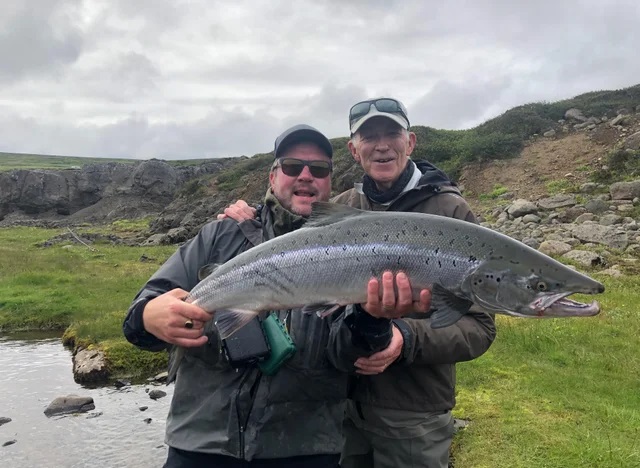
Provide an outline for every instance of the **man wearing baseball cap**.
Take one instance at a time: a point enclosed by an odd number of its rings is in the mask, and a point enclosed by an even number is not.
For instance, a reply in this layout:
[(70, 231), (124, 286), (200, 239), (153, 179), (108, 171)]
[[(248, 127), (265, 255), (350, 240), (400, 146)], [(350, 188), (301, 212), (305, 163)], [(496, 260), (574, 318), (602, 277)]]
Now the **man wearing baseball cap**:
[[(360, 358), (355, 363), (358, 376), (353, 378), (344, 427), (345, 443), (340, 464), (344, 468), (389, 467), (414, 467), (447, 468), (453, 431), (452, 409), (455, 404), (455, 363), (474, 359), (486, 351), (495, 338), (495, 326), (492, 317), (483, 312), (469, 313), (451, 327), (431, 329), (429, 314), (420, 313), (423, 305), (416, 303), (411, 313), (393, 292), (394, 280), (399, 289), (410, 280), (400, 272), (394, 279), (392, 273), (386, 272), (379, 286), (377, 280), (370, 281), (370, 287), (381, 289), (382, 295), (372, 294), (366, 305), (354, 307), (356, 322), (365, 312), (380, 317), (379, 327), (384, 328), (384, 322), (392, 328), (392, 340), (388, 348), (367, 358)], [(354, 159), (366, 171), (362, 182), (331, 200), (365, 210), (417, 212), (453, 217), (471, 222), (477, 221), (455, 185), (444, 173), (426, 161), (413, 161), (410, 157), (416, 145), (416, 136), (411, 130), (407, 110), (398, 99), (383, 97), (355, 103), (350, 109), (349, 122), (351, 137), (347, 145)]]
[[(451, 327), (431, 329), (429, 314), (422, 313), (430, 308), (431, 294), (422, 290), (419, 301), (411, 303), (410, 280), (402, 271), (395, 276), (390, 272), (385, 272), (380, 281), (372, 279), (369, 284), (367, 304), (353, 305), (352, 312), (345, 319), (355, 331), (365, 329), (371, 335), (392, 334), (391, 342), (387, 348), (367, 358), (360, 358), (343, 369), (359, 374), (352, 381), (343, 432), (345, 440), (341, 460), (342, 468), (399, 467), (447, 468), (453, 432), (452, 409), (455, 405), (455, 363), (476, 358), (487, 350), (495, 338), (495, 325), (492, 317), (484, 312), (472, 310)], [(410, 158), (416, 146), (416, 135), (411, 131), (407, 110), (398, 99), (383, 97), (359, 102), (352, 106), (349, 113), (350, 138), (348, 147), (355, 161), (361, 165), (365, 173), (362, 181), (331, 200), (335, 202), (366, 210), (415, 212), (442, 215), (476, 223), (475, 216), (455, 185), (445, 173), (426, 161), (414, 161)], [(226, 209), (221, 217), (229, 216), (239, 221), (254, 218), (256, 211), (242, 200)]]
[[(306, 125), (298, 125), (283, 132), (275, 141), (274, 161), (269, 174), (269, 185), (259, 219), (241, 223), (228, 219), (211, 222), (167, 260), (140, 290), (130, 307), (123, 325), (124, 334), (130, 342), (145, 350), (162, 351), (174, 345), (187, 349), (180, 362), (170, 360), (170, 375), (175, 375), (175, 388), (167, 421), (165, 441), (169, 447), (165, 468), (236, 467), (338, 468), (342, 440), (341, 429), (347, 392), (348, 374), (336, 367), (351, 368), (355, 359), (365, 353), (353, 345), (351, 330), (344, 321), (337, 320), (344, 308), (324, 319), (317, 315), (288, 310), (272, 311), (289, 335), (295, 347), (295, 353), (282, 358), (281, 366), (264, 373), (258, 363), (266, 348), (273, 352), (275, 347), (261, 346), (265, 339), (259, 320), (233, 334), (234, 347), (224, 345), (211, 318), (215, 316), (184, 300), (188, 293), (210, 269), (229, 260), (263, 241), (292, 231), (302, 226), (314, 201), (326, 201), (330, 196), (333, 149), (328, 139), (316, 129)], [(370, 351), (385, 348), (391, 337), (389, 332), (384, 343), (374, 334)], [(234, 357), (232, 349), (239, 350), (240, 357)], [(253, 349), (259, 349), (261, 354), (251, 354)]]

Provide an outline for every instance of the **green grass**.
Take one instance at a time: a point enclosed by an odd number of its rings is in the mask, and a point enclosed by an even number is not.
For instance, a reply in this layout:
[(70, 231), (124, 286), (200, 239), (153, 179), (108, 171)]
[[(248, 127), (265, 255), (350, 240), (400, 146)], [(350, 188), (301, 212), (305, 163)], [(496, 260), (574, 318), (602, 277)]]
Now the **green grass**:
[(495, 184), (491, 192), (487, 194), (482, 194), (479, 196), (479, 200), (482, 201), (493, 200), (504, 194), (508, 192), (508, 188), (499, 184)]
[[(126, 164), (136, 164), (141, 161), (136, 159), (115, 158), (78, 157), (70, 156), (47, 155), (37, 154), (15, 153), (0, 152), (0, 172), (21, 169), (49, 169), (54, 170), (77, 169), (87, 164), (105, 164), (111, 162), (116, 162)], [(184, 166), (199, 165), (211, 161), (210, 159), (181, 159), (164, 161), (174, 166)], [(227, 159), (221, 159), (218, 161), (223, 161)]]
[[(134, 347), (126, 343), (122, 335), (122, 320), (134, 295), (156, 269), (176, 248), (171, 246), (135, 247), (95, 243), (93, 251), (82, 245), (73, 243), (59, 244), (47, 248), (35, 245), (66, 231), (21, 227), (0, 229), (0, 330), (43, 329), (64, 329), (73, 324), (73, 337), (86, 343), (111, 342), (114, 349), (128, 348), (133, 353)], [(113, 359), (114, 371), (127, 374), (135, 374), (147, 370), (125, 360)], [(158, 357), (144, 352), (147, 364), (162, 368), (157, 363)], [(124, 227), (122, 222), (104, 228), (106, 232), (116, 232)], [(143, 254), (156, 261), (139, 261)]]
[(575, 183), (569, 180), (565, 179), (555, 179), (557, 180), (552, 180), (545, 183), (546, 191), (551, 195), (561, 194), (572, 193), (578, 192), (578, 188)]
[(91, 164), (113, 162), (118, 162), (128, 164), (133, 164), (138, 162), (137, 160), (127, 159), (77, 157), (33, 154), (13, 153), (8, 153), (0, 152), (0, 171), (6, 171), (18, 169), (68, 169), (79, 168), (86, 164)]
[(457, 436), (454, 443), (455, 467), (546, 467), (640, 467), (640, 316), (636, 305), (640, 304), (640, 279), (634, 276), (621, 279), (600, 278), (606, 284), (607, 292), (601, 296), (602, 313), (597, 317), (536, 320), (498, 317), (498, 336), (490, 350), (478, 360), (458, 365), (458, 404), (455, 412), (456, 416), (470, 419), (472, 424)]

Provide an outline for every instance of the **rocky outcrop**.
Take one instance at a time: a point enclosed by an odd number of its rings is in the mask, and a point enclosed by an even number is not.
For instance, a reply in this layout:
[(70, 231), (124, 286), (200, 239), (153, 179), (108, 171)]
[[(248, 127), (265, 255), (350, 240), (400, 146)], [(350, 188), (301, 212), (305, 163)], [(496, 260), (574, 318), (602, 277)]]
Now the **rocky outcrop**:
[(152, 159), (131, 164), (110, 162), (103, 164), (88, 164), (79, 169), (59, 170), (17, 170), (0, 174), (0, 223), (5, 225), (30, 219), (53, 220), (60, 222), (99, 222), (125, 218), (136, 218), (160, 213), (173, 200), (178, 190), (188, 181), (207, 174), (213, 174), (230, 163), (229, 159), (211, 161), (195, 166), (175, 166), (159, 160)]
[(52, 401), (44, 411), (44, 414), (49, 417), (57, 415), (80, 413), (87, 412), (95, 409), (94, 401), (92, 397), (86, 397), (75, 395), (64, 396), (58, 397)]

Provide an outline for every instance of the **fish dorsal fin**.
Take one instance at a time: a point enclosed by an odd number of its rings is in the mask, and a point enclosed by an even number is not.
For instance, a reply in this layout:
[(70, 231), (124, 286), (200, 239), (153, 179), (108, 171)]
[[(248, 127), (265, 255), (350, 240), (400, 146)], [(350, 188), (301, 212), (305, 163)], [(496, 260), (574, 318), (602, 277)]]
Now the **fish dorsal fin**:
[(345, 205), (327, 202), (314, 202), (312, 205), (312, 212), (305, 225), (305, 227), (317, 227), (330, 225), (348, 218), (370, 214), (369, 212), (351, 207)]
[(198, 270), (198, 280), (202, 281), (204, 279), (216, 270), (216, 269), (221, 265), (216, 263), (213, 263), (205, 265)]

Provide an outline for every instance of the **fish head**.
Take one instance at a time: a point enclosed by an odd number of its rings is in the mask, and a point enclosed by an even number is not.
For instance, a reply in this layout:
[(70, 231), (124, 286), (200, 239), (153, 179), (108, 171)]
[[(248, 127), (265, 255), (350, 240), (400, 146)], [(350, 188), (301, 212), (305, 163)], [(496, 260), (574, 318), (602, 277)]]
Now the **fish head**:
[(516, 316), (537, 317), (591, 316), (599, 313), (600, 309), (596, 301), (587, 304), (568, 299), (567, 296), (576, 293), (595, 294), (604, 292), (604, 287), (601, 283), (550, 258), (548, 258), (534, 266), (528, 265), (524, 262), (506, 262), (502, 260), (487, 261), (478, 266), (465, 280), (463, 287), (475, 303), (492, 312)]

